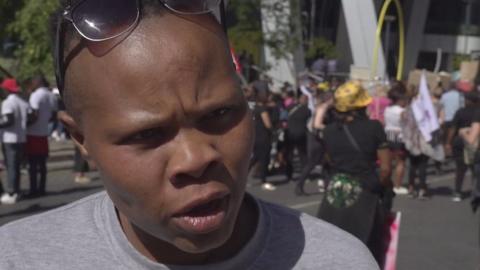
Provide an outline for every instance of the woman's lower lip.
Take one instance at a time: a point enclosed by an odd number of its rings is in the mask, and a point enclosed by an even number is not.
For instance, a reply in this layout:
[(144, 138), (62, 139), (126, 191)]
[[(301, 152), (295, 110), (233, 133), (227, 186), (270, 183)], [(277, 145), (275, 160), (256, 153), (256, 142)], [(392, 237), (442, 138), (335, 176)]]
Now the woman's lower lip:
[(189, 215), (174, 217), (173, 220), (176, 224), (179, 227), (184, 231), (196, 234), (206, 234), (216, 230), (221, 227), (225, 218), (226, 214), (226, 202), (222, 202), (222, 206), (217, 211), (203, 215), (197, 216), (187, 216)]

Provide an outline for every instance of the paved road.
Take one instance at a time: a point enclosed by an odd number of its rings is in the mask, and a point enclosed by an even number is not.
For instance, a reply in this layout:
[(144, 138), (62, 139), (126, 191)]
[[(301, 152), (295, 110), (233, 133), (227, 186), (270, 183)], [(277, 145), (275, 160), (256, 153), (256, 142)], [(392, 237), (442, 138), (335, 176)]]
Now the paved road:
[[(478, 237), (479, 225), (479, 217), (471, 213), (468, 202), (454, 203), (450, 200), (453, 177), (451, 173), (441, 176), (430, 177), (430, 186), (434, 195), (430, 200), (426, 201), (415, 200), (400, 196), (395, 199), (394, 210), (402, 212), (398, 260), (398, 270), (424, 270), (428, 269), (445, 270), (463, 270), (478, 269), (479, 253)], [(71, 158), (73, 151), (70, 143), (53, 143), (52, 148), (52, 160), (49, 164), (49, 172), (48, 193), (46, 197), (21, 201), (13, 206), (0, 205), (0, 225), (19, 218), (55, 208), (88, 195), (102, 190), (102, 184), (96, 173), (89, 174), (96, 179), (91, 184), (85, 185), (74, 185), (71, 171), (72, 163)], [(319, 193), (306, 197), (296, 197), (293, 193), (293, 183), (281, 183), (281, 176), (272, 179), (280, 183), (276, 191), (270, 192), (261, 190), (258, 181), (251, 179), (248, 185), (248, 191), (262, 199), (274, 202), (314, 215), (318, 208), (321, 197)], [(315, 182), (309, 182), (307, 188), (313, 194), (317, 188)], [(22, 187), (26, 190), (28, 181), (27, 176), (22, 175)], [(466, 181), (467, 190), (470, 185), (470, 181)]]

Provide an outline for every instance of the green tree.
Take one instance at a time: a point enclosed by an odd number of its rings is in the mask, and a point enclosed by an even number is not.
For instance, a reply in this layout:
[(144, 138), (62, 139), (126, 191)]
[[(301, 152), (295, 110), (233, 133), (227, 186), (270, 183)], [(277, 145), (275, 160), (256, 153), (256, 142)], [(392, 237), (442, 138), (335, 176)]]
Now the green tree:
[(339, 57), (338, 56), (335, 45), (330, 41), (322, 37), (317, 37), (313, 38), (308, 47), (308, 49), (306, 53), (306, 58), (311, 61), (315, 60), (316, 57), (318, 57), (318, 53), (321, 53), (326, 57), (330, 59), (335, 58)]
[(38, 73), (43, 73), (53, 78), (54, 70), (52, 52), (51, 32), (49, 23), (51, 14), (58, 8), (59, 0), (43, 0), (41, 1), (24, 1), (23, 6), (15, 13), (15, 18), (8, 26), (8, 31), (17, 38), (20, 44), (16, 50), (15, 55), (18, 61), (17, 70), (15, 71), (17, 78), (24, 79)]
[[(0, 0), (0, 57), (4, 52), (4, 42), (9, 41), (13, 38), (11, 33), (8, 31), (8, 27), (9, 23), (13, 21), (16, 13), (21, 7), (23, 5), (23, 1), (17, 0), (19, 1), (5, 0)], [(3, 76), (11, 75), (7, 63), (10, 62), (0, 59), (0, 77)]]
[(287, 58), (291, 57), (291, 55), (301, 44), (301, 26), (299, 18), (300, 9), (300, 5), (299, 1), (293, 0), (280, 0), (270, 3), (262, 3), (263, 15), (268, 17), (272, 27), (264, 27), (264, 35), (265, 43), (272, 51), (273, 56), (278, 59)]
[[(234, 23), (229, 26), (229, 37), (236, 51), (245, 51), (253, 55), (257, 63), (260, 61), (264, 45), (268, 46), (271, 50), (275, 58), (279, 59), (291, 57), (292, 52), (296, 50), (301, 43), (301, 39), (298, 38), (297, 31), (301, 31), (301, 25), (299, 25), (299, 2), (295, 0), (279, 0), (272, 2), (257, 0), (231, 0), (229, 3), (229, 15), (234, 16)], [(262, 25), (262, 16), (268, 16), (270, 24), (269, 26)], [(290, 13), (286, 17), (286, 9), (290, 9)]]
[(231, 16), (230, 19), (231, 24), (228, 31), (230, 41), (233, 45), (234, 49), (238, 52), (244, 51), (252, 55), (256, 63), (260, 61), (263, 42), (263, 35), (261, 23), (260, 6), (260, 0), (230, 0), (228, 7), (228, 14)]

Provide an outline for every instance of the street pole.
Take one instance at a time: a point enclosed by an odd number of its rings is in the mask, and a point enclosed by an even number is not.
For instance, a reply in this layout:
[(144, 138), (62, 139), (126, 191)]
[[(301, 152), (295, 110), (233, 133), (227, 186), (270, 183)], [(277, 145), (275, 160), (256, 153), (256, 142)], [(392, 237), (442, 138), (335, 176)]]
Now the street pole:
[(385, 30), (386, 32), (384, 37), (385, 55), (385, 79), (389, 79), (390, 78), (389, 69), (389, 56), (390, 52), (391, 26), (392, 22), (394, 22), (396, 18), (394, 16), (388, 15), (385, 18), (386, 26)]

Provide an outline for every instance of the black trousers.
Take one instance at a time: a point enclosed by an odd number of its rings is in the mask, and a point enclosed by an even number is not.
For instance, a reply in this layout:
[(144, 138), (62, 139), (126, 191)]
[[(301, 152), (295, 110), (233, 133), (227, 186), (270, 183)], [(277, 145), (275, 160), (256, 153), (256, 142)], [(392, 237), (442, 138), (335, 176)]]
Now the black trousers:
[(286, 166), (286, 175), (288, 179), (292, 179), (294, 170), (293, 160), (294, 158), (294, 150), (297, 149), (302, 167), (306, 163), (307, 157), (306, 149), (307, 143), (306, 135), (302, 135), (290, 134), (289, 135), (287, 131), (286, 150), (287, 155)]
[[(48, 155), (34, 155), (28, 157), (29, 167), (30, 189), (30, 193), (34, 194), (37, 193), (45, 193), (46, 188), (47, 174), (47, 161)], [(39, 181), (38, 179), (39, 176)]]
[(410, 164), (409, 173), (409, 186), (415, 187), (415, 179), (418, 175), (419, 181), (419, 188), (422, 189), (427, 189), (426, 179), (427, 177), (427, 172), (428, 160), (429, 160), (428, 156), (422, 154), (417, 156), (411, 155), (409, 155)]
[(462, 188), (465, 176), (467, 171), (470, 170), (473, 175), (474, 171), (474, 166), (465, 164), (464, 153), (464, 148), (463, 139), (457, 137), (457, 138), (454, 139), (453, 153), (453, 157), (455, 161), (456, 168), (455, 169), (455, 180), (454, 189), (455, 193), (461, 193)]
[(317, 165), (321, 163), (324, 157), (325, 152), (324, 147), (322, 143), (315, 135), (310, 132), (307, 132), (307, 161), (305, 166), (302, 171), (297, 185), (302, 188), (304, 187), (304, 184), (311, 172)]
[(262, 183), (266, 183), (266, 178), (268, 174), (268, 167), (270, 160), (271, 145), (271, 141), (265, 140), (266, 141), (261, 141), (255, 142), (254, 147), (253, 156), (250, 162), (250, 166), (249, 167), (250, 169), (255, 165), (258, 163), (259, 169), (259, 178), (261, 179)]

